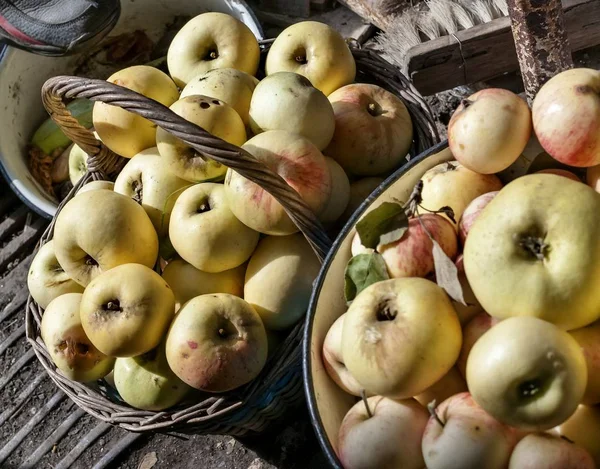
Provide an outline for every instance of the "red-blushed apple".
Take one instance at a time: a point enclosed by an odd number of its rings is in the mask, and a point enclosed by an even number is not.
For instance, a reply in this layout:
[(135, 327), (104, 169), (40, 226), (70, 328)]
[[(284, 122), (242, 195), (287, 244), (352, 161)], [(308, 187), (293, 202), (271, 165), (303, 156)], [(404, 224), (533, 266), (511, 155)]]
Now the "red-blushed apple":
[(332, 380), (343, 390), (348, 393), (360, 397), (362, 388), (356, 380), (352, 376), (344, 364), (342, 353), (342, 339), (343, 323), (345, 315), (344, 313), (332, 325), (326, 335), (323, 345), (323, 363), (326, 371)]
[(436, 214), (424, 214), (409, 220), (407, 231), (400, 240), (387, 244), (377, 246), (377, 251), (382, 255), (391, 278), (406, 277), (424, 277), (434, 271), (433, 244), (430, 235), (437, 242), (448, 257), (454, 258), (458, 250), (456, 232), (449, 221)]
[(335, 117), (335, 129), (332, 140), (323, 152), (333, 158), (342, 166), (347, 173), (359, 176), (375, 176), (385, 174), (399, 167), (407, 155), (412, 143), (413, 130), (411, 118), (405, 105), (398, 97), (377, 85), (358, 83), (342, 87), (327, 97), (332, 104)]
[(433, 401), (442, 402), (454, 395), (468, 391), (467, 385), (465, 380), (456, 367), (452, 367), (449, 372), (438, 381), (421, 393), (414, 397), (420, 404), (426, 407)]
[(350, 183), (348, 177), (342, 167), (331, 157), (325, 156), (331, 177), (331, 195), (326, 204), (322, 212), (320, 213), (319, 218), (324, 224), (331, 224), (340, 218), (347, 207), (350, 199)]
[(367, 408), (364, 401), (357, 402), (348, 412), (343, 420), (339, 430), (337, 453), (344, 469), (421, 469), (425, 466), (421, 449), (421, 438), (428, 420), (428, 414), (426, 409), (413, 399), (409, 399), (396, 401), (379, 396), (373, 396), (366, 400)]
[(600, 407), (596, 406), (591, 406), (579, 405), (573, 415), (563, 423), (552, 430), (553, 433), (566, 438), (581, 447), (587, 450), (594, 460), (596, 467), (600, 467)]
[(531, 316), (518, 316), (502, 320), (479, 338), (472, 348), (467, 361), (467, 383), (474, 400), (487, 412), (501, 422), (526, 431), (544, 431), (564, 422), (574, 413), (586, 390), (587, 370), (584, 356), (577, 342), (566, 332), (549, 322)]
[[(452, 222), (454, 227), (458, 229), (457, 223), (468, 205), (479, 196), (492, 191), (500, 191), (502, 183), (496, 175), (483, 175), (470, 170), (456, 161), (449, 161), (435, 166), (426, 172), (421, 179), (423, 183), (421, 205), (429, 210), (437, 210), (445, 206), (452, 208), (456, 223)], [(446, 214), (440, 215), (448, 218)]]
[(539, 174), (553, 174), (565, 177), (572, 180), (579, 182), (581, 182), (581, 179), (576, 175), (572, 172), (567, 170), (555, 168), (550, 168), (552, 169), (544, 169), (536, 172)]
[(587, 169), (586, 174), (586, 183), (591, 187), (598, 192), (600, 192), (600, 165), (596, 165)]
[(465, 209), (459, 221), (458, 230), (459, 238), (463, 246), (464, 244), (468, 233), (471, 227), (481, 212), (498, 193), (500, 191), (492, 191), (476, 197)]
[[(281, 176), (300, 196), (317, 215), (323, 211), (331, 194), (331, 178), (327, 162), (318, 148), (307, 139), (297, 134), (281, 130), (270, 130), (257, 135), (246, 142), (243, 147), (259, 161)], [(279, 202), (262, 187), (229, 168), (225, 180), (225, 191), (231, 210), (241, 222), (261, 233), (275, 235), (286, 235), (296, 233), (298, 229)]]
[(600, 321), (597, 321), (590, 325), (579, 329), (569, 331), (570, 335), (575, 339), (581, 348), (585, 357), (588, 371), (588, 380), (586, 389), (582, 401), (583, 404), (591, 405), (600, 403)]
[(511, 453), (517, 443), (519, 436), (517, 430), (501, 423), (495, 419), (479, 406), (467, 391), (453, 396), (441, 403), (435, 410), (436, 416), (431, 416), (423, 434), (422, 449), (426, 467), (430, 469), (474, 469), (478, 468), (493, 469), (502, 469), (507, 467)]
[(415, 277), (390, 279), (373, 283), (358, 294), (349, 307), (344, 320), (342, 339), (342, 353), (347, 368), (357, 381), (370, 393), (398, 399), (411, 397), (419, 394), (441, 379), (454, 366), (460, 351), (462, 336), (459, 320), (447, 294), (443, 289), (430, 280)]
[(463, 341), (461, 351), (458, 359), (456, 365), (462, 376), (466, 378), (466, 370), (468, 357), (473, 346), (481, 336), (499, 322), (499, 320), (484, 312), (481, 312), (471, 319), (463, 328)]
[(558, 161), (571, 166), (580, 167), (588, 167), (600, 164), (600, 101), (597, 96), (600, 91), (600, 71), (586, 68), (574, 68), (555, 75), (542, 86), (535, 97), (532, 107), (533, 126), (538, 139), (545, 151)]
[(584, 449), (564, 439), (545, 433), (533, 433), (526, 436), (518, 442), (513, 451), (510, 458), (508, 469), (595, 469), (596, 466), (590, 454)]
[(196, 389), (217, 393), (229, 391), (247, 383), (256, 377), (262, 369), (267, 359), (268, 345), (265, 329), (259, 316), (249, 303), (238, 297), (228, 294), (218, 293), (198, 296), (184, 304), (175, 316), (166, 337), (166, 355), (169, 366), (181, 380)]
[(512, 165), (522, 153), (528, 143), (532, 129), (531, 112), (526, 102), (521, 98), (509, 90), (497, 88), (489, 88), (477, 92), (462, 101), (453, 114), (448, 125), (448, 143), (451, 151), (456, 160), (466, 167), (481, 174), (492, 174), (500, 172)]
[(474, 294), (467, 279), (464, 268), (463, 255), (459, 254), (455, 260), (455, 264), (457, 268), (458, 279), (460, 283), (466, 305), (456, 301), (452, 301), (461, 324), (464, 327), (473, 317), (484, 311)]

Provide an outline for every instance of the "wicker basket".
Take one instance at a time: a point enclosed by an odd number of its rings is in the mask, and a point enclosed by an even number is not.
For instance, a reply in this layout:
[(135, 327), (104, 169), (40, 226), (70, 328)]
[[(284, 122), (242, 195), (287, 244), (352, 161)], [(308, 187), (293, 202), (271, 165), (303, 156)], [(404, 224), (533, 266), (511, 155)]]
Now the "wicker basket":
[[(237, 436), (263, 431), (270, 422), (280, 417), (287, 409), (303, 400), (301, 360), (301, 344), (304, 325), (302, 321), (290, 331), (288, 336), (271, 357), (258, 377), (248, 384), (231, 392), (220, 394), (203, 394), (193, 402), (186, 402), (165, 411), (153, 412), (138, 410), (128, 406), (104, 380), (84, 384), (71, 381), (58, 372), (41, 338), (40, 326), (43, 309), (29, 296), (26, 312), (26, 334), (38, 358), (54, 382), (80, 407), (98, 419), (135, 432), (153, 431), (189, 433), (217, 433)], [(203, 154), (231, 168), (263, 187), (280, 202), (314, 249), (319, 259), (323, 260), (331, 245), (330, 241), (318, 219), (293, 189), (279, 176), (257, 161), (247, 152), (218, 138), (180, 117), (161, 104), (125, 88), (100, 80), (60, 75), (47, 81), (42, 90), (42, 99), (46, 109), (67, 135), (88, 153), (88, 171), (59, 206), (57, 214), (84, 184), (92, 180), (114, 179), (128, 160), (113, 153), (98, 141), (91, 132), (80, 126), (67, 110), (63, 101), (76, 98), (85, 98), (114, 105), (143, 116), (179, 138)], [(357, 63), (357, 82), (375, 83), (398, 95), (407, 106), (413, 120), (414, 138), (411, 155), (417, 154), (438, 142), (439, 138), (429, 107), (409, 81), (398, 69), (385, 61), (373, 51), (362, 49), (349, 40), (350, 47)], [(39, 241), (38, 248), (53, 237), (54, 220)], [(261, 45), (263, 60), (272, 41), (265, 41)]]

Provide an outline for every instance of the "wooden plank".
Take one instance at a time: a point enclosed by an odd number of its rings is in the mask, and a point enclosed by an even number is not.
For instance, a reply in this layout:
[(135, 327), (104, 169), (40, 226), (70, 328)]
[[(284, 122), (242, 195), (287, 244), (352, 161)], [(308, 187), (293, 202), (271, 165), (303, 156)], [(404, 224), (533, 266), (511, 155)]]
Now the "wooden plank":
[(26, 250), (36, 243), (48, 224), (47, 220), (38, 217), (30, 226), (26, 226), (22, 233), (21, 233), (10, 241), (0, 252), (0, 272), (4, 271), (10, 263)]
[(17, 209), (8, 215), (0, 224), (0, 242), (6, 242), (10, 236), (22, 228), (24, 224), (28, 214), (30, 213), (29, 209), (25, 205), (20, 205)]
[(283, 14), (304, 18), (310, 17), (310, 0), (260, 0), (259, 5), (260, 10)]
[[(451, 36), (447, 36), (420, 44), (409, 50), (407, 55), (408, 73), (417, 89), (424, 95), (430, 95), (459, 86), (488, 80), (519, 69), (509, 18), (500, 18), (487, 24), (479, 25)], [(596, 0), (564, 0), (565, 22), (572, 51), (577, 51), (600, 44), (600, 2)]]
[(396, 0), (338, 0), (343, 4), (358, 15), (382, 30), (386, 31), (397, 16), (401, 14), (410, 7), (410, 3)]

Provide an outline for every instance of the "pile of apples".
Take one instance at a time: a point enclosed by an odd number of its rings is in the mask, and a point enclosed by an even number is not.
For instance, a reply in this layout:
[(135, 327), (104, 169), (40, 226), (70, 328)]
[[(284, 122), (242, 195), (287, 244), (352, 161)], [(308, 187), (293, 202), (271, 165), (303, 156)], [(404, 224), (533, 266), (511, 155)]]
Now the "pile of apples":
[[(462, 101), (449, 122), (448, 141), (453, 159), (427, 170), (406, 202), (383, 203), (358, 222), (345, 275), (348, 310), (333, 323), (323, 343), (323, 365), (331, 378), (345, 393), (360, 397), (342, 421), (335, 448), (345, 469), (580, 468), (600, 468), (600, 193), (600, 71), (574, 68), (556, 75), (538, 91), (531, 108), (517, 95), (504, 89), (485, 89)], [(550, 168), (513, 177), (525, 163), (524, 149), (533, 142), (544, 148), (540, 157), (554, 162)]]
[[(193, 391), (222, 393), (244, 385), (255, 379), (284, 335), (304, 316), (320, 263), (309, 245), (278, 201), (261, 187), (192, 148), (146, 119), (119, 108), (98, 102), (93, 107), (93, 129), (97, 138), (113, 151), (129, 160), (114, 182), (95, 181), (85, 184), (56, 216), (53, 239), (42, 246), (32, 263), (28, 279), (30, 294), (42, 309), (41, 336), (58, 370), (71, 380), (89, 382), (106, 377), (130, 406), (146, 410), (163, 410), (193, 396)], [(114, 73), (108, 81), (141, 93), (231, 144), (241, 146), (291, 185), (327, 227), (348, 214), (390, 172), (403, 163), (412, 141), (412, 125), (407, 109), (399, 98), (376, 85), (355, 84), (356, 65), (351, 52), (340, 34), (322, 23), (306, 22), (289, 27), (274, 41), (266, 58), (266, 77), (257, 80), (260, 54), (258, 42), (244, 23), (222, 13), (206, 13), (191, 19), (175, 36), (166, 55), (170, 76), (151, 66), (133, 66)], [(86, 173), (87, 155), (76, 144), (71, 151), (73, 184)]]

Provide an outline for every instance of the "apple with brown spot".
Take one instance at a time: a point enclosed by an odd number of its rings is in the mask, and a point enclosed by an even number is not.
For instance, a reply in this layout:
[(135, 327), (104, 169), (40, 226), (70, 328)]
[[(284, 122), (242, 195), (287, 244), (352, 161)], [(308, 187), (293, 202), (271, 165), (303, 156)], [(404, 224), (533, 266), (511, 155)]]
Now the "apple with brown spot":
[(467, 391), (453, 396), (440, 404), (435, 410), (436, 415), (430, 418), (423, 435), (422, 444), (422, 450), (427, 469), (464, 469), (468, 468), (503, 469), (507, 467), (511, 454), (520, 436), (517, 430), (499, 422), (481, 408)]
[(569, 166), (582, 167), (588, 167), (600, 164), (600, 100), (598, 96), (600, 89), (600, 71), (587, 68), (574, 68), (559, 73), (546, 82), (539, 90), (534, 100), (532, 107), (533, 126), (539, 142), (546, 152), (555, 159)]
[(389, 273), (392, 278), (407, 277), (424, 277), (434, 271), (433, 244), (430, 235), (437, 242), (448, 257), (454, 258), (457, 252), (457, 238), (455, 230), (447, 220), (436, 214), (427, 214), (412, 218), (408, 221), (408, 230), (400, 240), (387, 244), (377, 246), (377, 250), (383, 257)]
[(481, 195), (477, 197), (467, 206), (459, 220), (458, 231), (460, 241), (463, 246), (465, 242), (468, 232), (481, 212), (498, 193), (500, 191), (493, 191)]
[(268, 347), (266, 332), (259, 315), (246, 301), (233, 295), (219, 293), (198, 296), (184, 304), (175, 317), (167, 334), (166, 345), (166, 355), (169, 366), (180, 379), (192, 387), (203, 391), (219, 393), (228, 391), (248, 383), (260, 373), (267, 359)]

